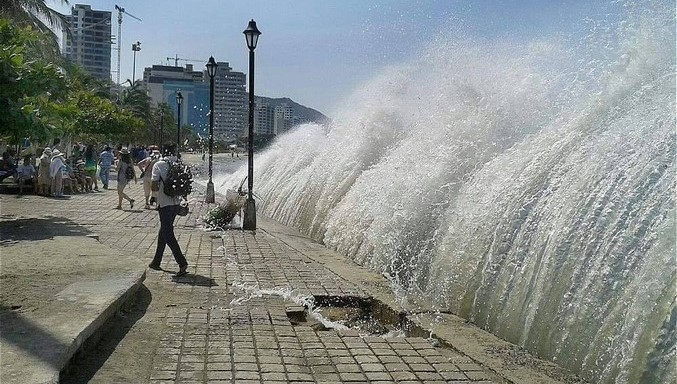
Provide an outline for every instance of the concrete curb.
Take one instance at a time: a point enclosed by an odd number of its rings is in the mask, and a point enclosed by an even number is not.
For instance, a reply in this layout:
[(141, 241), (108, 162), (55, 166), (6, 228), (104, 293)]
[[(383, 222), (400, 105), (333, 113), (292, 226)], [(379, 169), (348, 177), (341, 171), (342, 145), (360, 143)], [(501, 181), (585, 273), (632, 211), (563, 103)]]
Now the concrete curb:
[[(124, 304), (132, 298), (145, 279), (146, 271), (128, 273), (124, 276), (85, 282), (77, 282), (68, 286), (56, 295), (56, 300), (63, 300), (82, 307), (78, 317), (71, 313), (55, 313), (49, 318), (36, 321), (35, 326), (44, 329), (49, 329), (54, 339), (61, 341), (57, 345), (51, 340), (36, 338), (30, 343), (19, 348), (11, 348), (3, 347), (2, 383), (58, 383), (61, 372), (65, 370), (71, 360), (89, 339), (96, 336), (106, 322), (113, 317)], [(42, 354), (42, 358), (39, 362), (32, 353), (39, 350), (43, 351), (49, 348), (54, 350)], [(16, 324), (5, 323), (3, 333), (17, 329)]]
[(127, 286), (114, 293), (114, 296), (109, 303), (93, 321), (88, 325), (74, 338), (73, 342), (66, 352), (60, 365), (59, 374), (68, 368), (71, 361), (89, 340), (98, 338), (101, 335), (97, 334), (104, 329), (104, 325), (108, 323), (125, 304), (133, 300), (136, 293), (146, 277), (146, 270), (134, 274), (120, 280), (120, 284), (127, 284)]

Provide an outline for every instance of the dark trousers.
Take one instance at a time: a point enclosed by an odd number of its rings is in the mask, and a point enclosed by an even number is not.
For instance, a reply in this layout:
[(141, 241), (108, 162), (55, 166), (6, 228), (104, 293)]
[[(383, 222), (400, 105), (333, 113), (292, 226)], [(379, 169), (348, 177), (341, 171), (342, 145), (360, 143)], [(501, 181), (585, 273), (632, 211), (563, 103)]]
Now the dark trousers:
[(160, 227), (158, 235), (158, 242), (154, 258), (152, 263), (156, 265), (160, 265), (166, 245), (169, 246), (179, 267), (187, 266), (187, 262), (175, 237), (173, 224), (176, 217), (177, 216), (178, 206), (173, 205), (159, 208)]

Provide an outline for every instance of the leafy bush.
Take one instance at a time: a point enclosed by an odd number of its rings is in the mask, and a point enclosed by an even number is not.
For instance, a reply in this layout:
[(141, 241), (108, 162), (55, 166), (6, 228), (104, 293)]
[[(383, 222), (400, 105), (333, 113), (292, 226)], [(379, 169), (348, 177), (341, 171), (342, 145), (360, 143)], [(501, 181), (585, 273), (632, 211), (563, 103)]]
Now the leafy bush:
[(235, 216), (239, 211), (239, 207), (232, 204), (225, 203), (214, 208), (208, 211), (205, 216), (203, 220), (208, 227), (217, 229), (220, 228), (224, 228), (230, 224)]

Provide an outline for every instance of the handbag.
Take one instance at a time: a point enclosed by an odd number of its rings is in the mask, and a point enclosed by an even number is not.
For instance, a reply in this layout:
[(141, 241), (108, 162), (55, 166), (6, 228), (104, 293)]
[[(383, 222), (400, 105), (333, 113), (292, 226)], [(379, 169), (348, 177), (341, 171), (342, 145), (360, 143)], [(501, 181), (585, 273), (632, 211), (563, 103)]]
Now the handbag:
[(180, 204), (178, 209), (177, 214), (179, 216), (185, 216), (189, 213), (189, 209), (188, 205), (186, 205)]
[(144, 177), (147, 171), (148, 172), (150, 167), (154, 164), (153, 162), (149, 162), (144, 168), (144, 169), (141, 173), (140, 178), (144, 178)]

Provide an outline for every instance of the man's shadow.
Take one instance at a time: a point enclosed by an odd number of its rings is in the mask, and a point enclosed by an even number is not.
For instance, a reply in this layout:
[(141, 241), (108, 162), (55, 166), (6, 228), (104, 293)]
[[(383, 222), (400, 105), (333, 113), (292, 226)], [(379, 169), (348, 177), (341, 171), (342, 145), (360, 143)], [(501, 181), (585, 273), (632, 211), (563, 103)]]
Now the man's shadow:
[(189, 274), (182, 276), (178, 277), (176, 276), (172, 276), (172, 281), (179, 284), (183, 284), (195, 286), (210, 287), (218, 286), (218, 285), (213, 278), (211, 278), (197, 274), (193, 274), (189, 273)]

